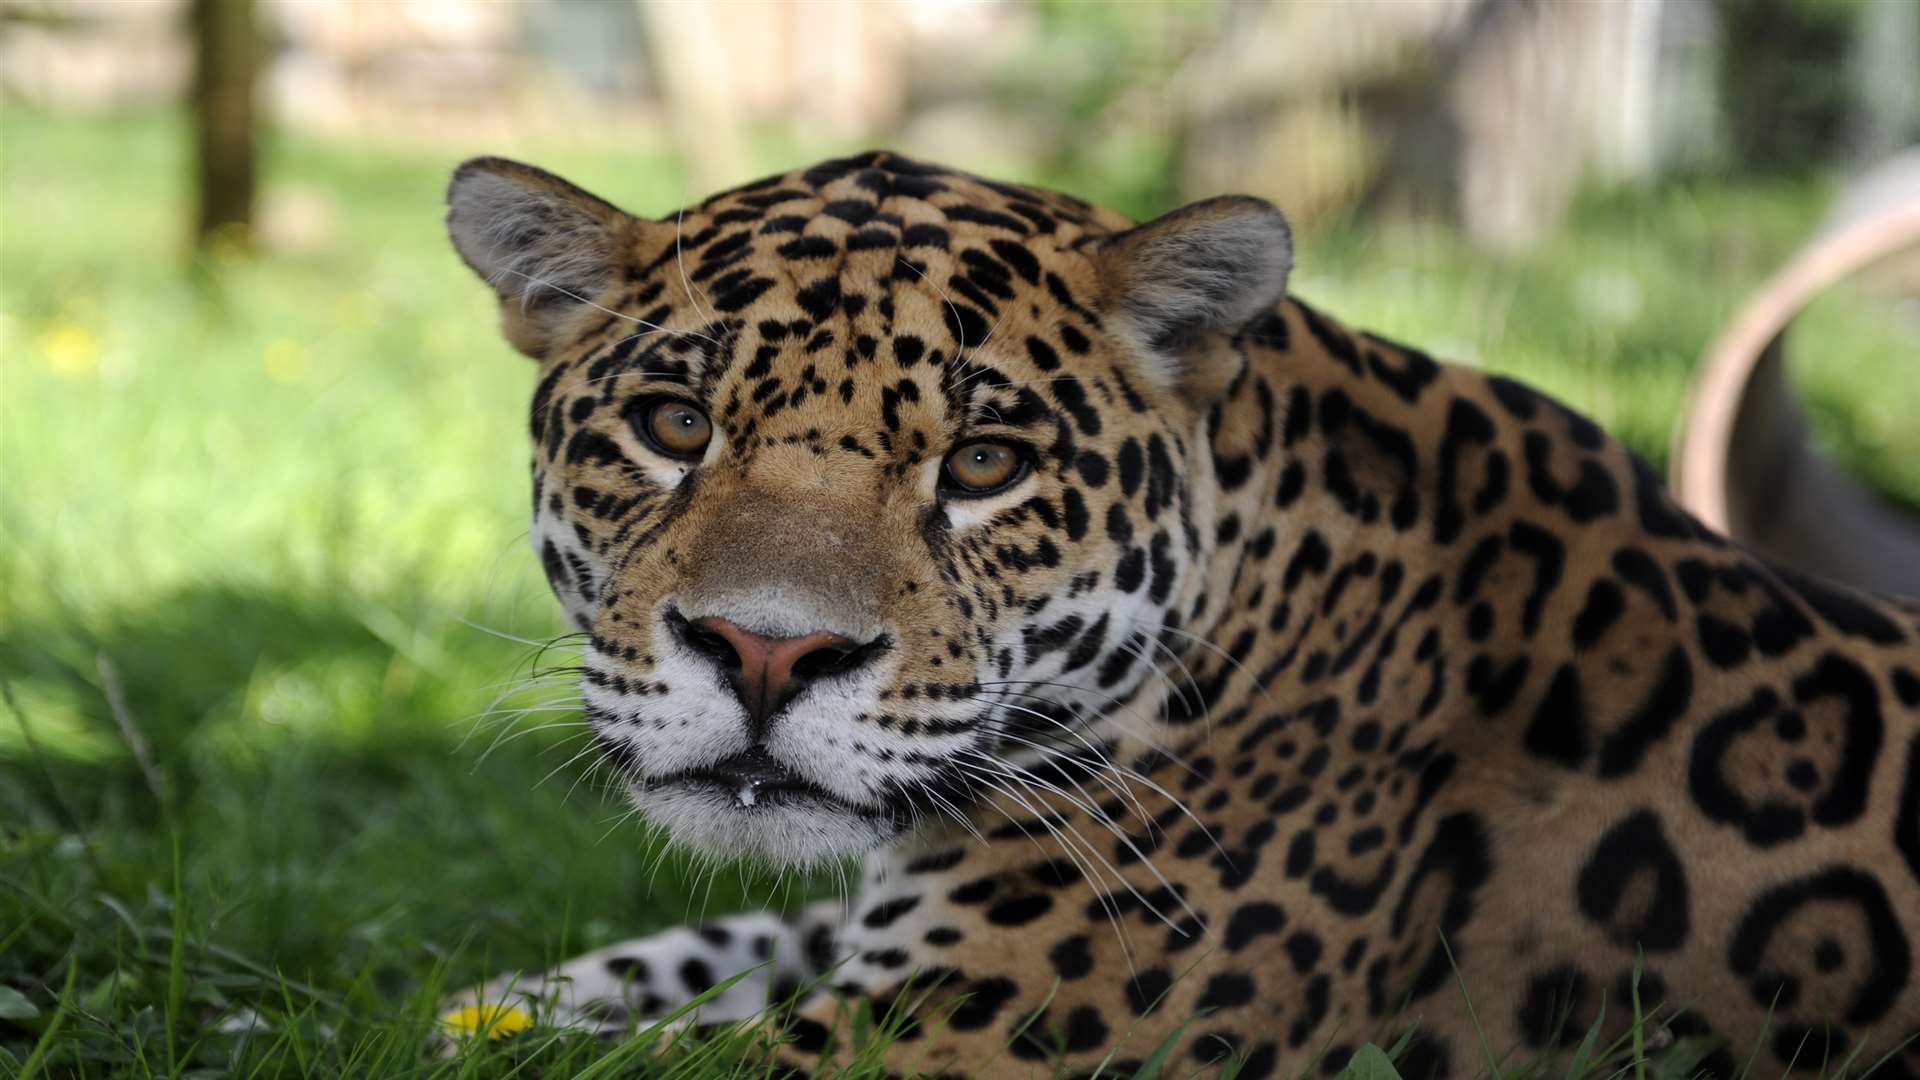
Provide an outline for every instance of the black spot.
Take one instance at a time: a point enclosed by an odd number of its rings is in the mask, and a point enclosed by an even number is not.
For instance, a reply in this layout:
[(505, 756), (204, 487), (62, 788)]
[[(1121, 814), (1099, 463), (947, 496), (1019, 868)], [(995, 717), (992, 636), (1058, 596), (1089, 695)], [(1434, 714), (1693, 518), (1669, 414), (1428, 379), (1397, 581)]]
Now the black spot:
[(1041, 371), (1049, 372), (1057, 370), (1060, 366), (1059, 355), (1048, 343), (1036, 336), (1029, 336), (1026, 340), (1025, 344), (1029, 357)]
[(1530, 978), (1516, 1016), (1517, 1025), (1526, 1044), (1537, 1049), (1568, 1048), (1578, 1045), (1583, 1036), (1578, 1020), (1586, 1011), (1591, 988), (1587, 977), (1575, 967), (1562, 965), (1536, 974)]
[(1504, 668), (1498, 667), (1488, 654), (1477, 655), (1469, 665), (1466, 682), (1468, 691), (1476, 697), (1483, 719), (1493, 719), (1502, 714), (1511, 704), (1524, 684), (1530, 668), (1529, 658), (1524, 655), (1513, 658)]
[(1005, 229), (1023, 236), (1030, 234), (1028, 224), (1019, 218), (969, 205), (959, 204), (940, 208), (944, 216), (951, 221), (957, 221)]
[(1224, 941), (1228, 952), (1236, 952), (1244, 948), (1263, 935), (1279, 932), (1285, 925), (1286, 917), (1283, 910), (1276, 904), (1266, 901), (1252, 901), (1236, 909), (1228, 921)]
[(775, 280), (767, 277), (748, 277), (734, 282), (735, 275), (729, 275), (714, 282), (714, 294), (711, 298), (711, 305), (717, 311), (730, 313), (741, 310), (756, 300), (774, 286)]
[(1710, 662), (1723, 670), (1735, 667), (1747, 660), (1753, 643), (1744, 630), (1707, 612), (1699, 612), (1696, 617), (1696, 626), (1702, 650)]
[(682, 981), (692, 994), (697, 995), (711, 988), (715, 981), (712, 969), (704, 960), (697, 958), (689, 958), (682, 963), (678, 970)]
[(1255, 984), (1248, 975), (1230, 972), (1215, 975), (1208, 983), (1196, 1004), (1196, 1008), (1218, 1010), (1243, 1005), (1252, 1000), (1255, 992)]
[(823, 1025), (806, 1017), (792, 1017), (785, 1022), (787, 1032), (792, 1035), (795, 1048), (804, 1052), (815, 1053), (823, 1051), (828, 1045), (831, 1032)]
[(1497, 535), (1485, 537), (1474, 545), (1460, 565), (1460, 573), (1456, 579), (1452, 598), (1456, 605), (1464, 604), (1475, 597), (1487, 574), (1496, 563), (1504, 547), (1504, 540)]
[(1859, 1026), (1881, 1020), (1907, 985), (1911, 974), (1910, 945), (1879, 881), (1863, 870), (1835, 865), (1815, 874), (1776, 886), (1758, 897), (1737, 926), (1729, 950), (1729, 964), (1737, 975), (1749, 980), (1749, 988), (1758, 1006), (1771, 1007), (1774, 994), (1792, 976), (1767, 965), (1769, 945), (1801, 908), (1811, 904), (1835, 903), (1853, 906), (1868, 937), (1862, 954), (1870, 964), (1845, 1006), (1844, 1021)]
[(965, 858), (967, 851), (963, 848), (952, 848), (923, 855), (909, 861), (904, 869), (905, 874), (912, 875), (942, 871), (952, 868)]
[(876, 929), (887, 927), (917, 906), (920, 901), (919, 895), (909, 895), (885, 902), (869, 910), (862, 919), (863, 925)]
[(1114, 573), (1114, 587), (1124, 593), (1134, 593), (1143, 582), (1146, 568), (1146, 551), (1138, 547), (1130, 547), (1117, 563)]
[(948, 250), (950, 242), (949, 232), (943, 227), (932, 224), (915, 224), (907, 227), (902, 233), (902, 247), (932, 247), (941, 250)]
[(1456, 397), (1450, 404), (1447, 419), (1438, 453), (1437, 476), (1438, 502), (1434, 519), (1434, 539), (1444, 545), (1457, 538), (1466, 520), (1460, 497), (1458, 475), (1461, 454), (1469, 446), (1490, 446), (1494, 439), (1494, 428), (1486, 413), (1467, 399)]
[(1044, 894), (1035, 894), (1003, 901), (989, 908), (985, 913), (988, 921), (997, 925), (1008, 926), (1024, 925), (1039, 918), (1052, 908), (1054, 902), (1051, 896)]
[(1130, 499), (1139, 488), (1145, 476), (1145, 458), (1141, 445), (1136, 439), (1129, 437), (1122, 444), (1117, 456), (1118, 473), (1122, 494)]
[(1603, 578), (1596, 581), (1590, 586), (1585, 604), (1576, 617), (1572, 630), (1573, 647), (1582, 651), (1592, 648), (1621, 615), (1624, 609), (1624, 596), (1618, 586)]
[(648, 965), (643, 959), (633, 956), (616, 956), (607, 960), (605, 965), (608, 972), (617, 978), (638, 983), (646, 983), (650, 976)]
[(1537, 631), (1546, 599), (1559, 584), (1565, 560), (1566, 545), (1552, 532), (1524, 521), (1517, 521), (1510, 527), (1508, 541), (1513, 550), (1534, 559), (1535, 565), (1533, 587), (1524, 606), (1522, 628), (1529, 636)]
[(1323, 947), (1319, 937), (1305, 930), (1294, 933), (1288, 938), (1284, 947), (1297, 973), (1304, 975), (1312, 971), (1322, 955)]
[[(1366, 357), (1368, 370), (1377, 379), (1387, 384), (1397, 395), (1410, 404), (1416, 402), (1421, 392), (1440, 375), (1440, 366), (1426, 354), (1418, 349), (1391, 342), (1374, 334), (1366, 334), (1366, 338), (1383, 346), (1387, 352), (1369, 350)], [(1388, 355), (1398, 355), (1398, 365), (1389, 364), (1384, 357)]]
[(1011, 980), (1001, 977), (980, 979), (967, 988), (963, 999), (950, 1015), (947, 1021), (948, 1026), (957, 1031), (976, 1031), (989, 1026), (1002, 1008), (1018, 994), (1018, 985)]
[[(1089, 487), (1098, 488), (1105, 484), (1108, 476), (1108, 463), (1106, 458), (1097, 453), (1089, 451), (1080, 453), (1075, 460), (1075, 466), (1081, 478)], [(1119, 504), (1114, 504), (1111, 509), (1120, 509)]]
[(1582, 697), (1577, 669), (1569, 662), (1558, 668), (1524, 735), (1524, 744), (1528, 752), (1568, 768), (1579, 768), (1588, 753), (1589, 726)]
[(1552, 472), (1552, 443), (1546, 436), (1538, 432), (1529, 432), (1524, 439), (1524, 454), (1528, 470), (1528, 481), (1533, 492), (1544, 504), (1561, 506), (1575, 523), (1584, 523), (1615, 512), (1619, 505), (1618, 491), (1611, 475), (1601, 464), (1590, 458), (1581, 458), (1577, 468), (1577, 479), (1570, 487), (1562, 485)]
[(1893, 684), (1897, 695), (1902, 704), (1910, 708), (1920, 707), (1920, 677), (1907, 668), (1899, 667), (1893, 673)]
[(1634, 770), (1648, 749), (1668, 732), (1690, 704), (1692, 689), (1691, 665), (1683, 648), (1675, 645), (1667, 655), (1658, 682), (1630, 719), (1602, 743), (1598, 773), (1604, 778), (1626, 775)]
[(1920, 734), (1910, 741), (1905, 764), (1905, 773), (1894, 826), (1895, 845), (1904, 857), (1911, 872), (1920, 882)]
[(1089, 938), (1085, 935), (1075, 935), (1058, 942), (1049, 953), (1049, 957), (1062, 979), (1075, 979), (1085, 976), (1092, 968), (1093, 960), (1089, 947)]
[(873, 217), (876, 207), (874, 203), (856, 199), (838, 199), (826, 203), (820, 211), (828, 216), (837, 218), (855, 226), (863, 225)]
[(1670, 538), (1684, 538), (1697, 535), (1691, 519), (1672, 500), (1658, 477), (1638, 455), (1632, 455), (1636, 505), (1642, 528), (1651, 535)]
[[(1421, 895), (1421, 886), (1429, 876), (1443, 875), (1445, 891), (1438, 906), (1438, 932), (1451, 944), (1456, 962), (1463, 951), (1457, 934), (1473, 912), (1476, 893), (1492, 874), (1492, 863), (1487, 835), (1477, 815), (1465, 810), (1443, 817), (1407, 881), (1392, 916), (1391, 930), (1396, 940), (1404, 938), (1410, 928), (1414, 902)], [(1447, 983), (1453, 964), (1436, 939), (1414, 976), (1409, 992), (1409, 1001), (1424, 997)]]
[(833, 240), (820, 236), (801, 236), (776, 248), (776, 254), (784, 259), (797, 260), (832, 257), (840, 250)]
[[(1577, 893), (1582, 913), (1605, 929), (1610, 940), (1623, 947), (1656, 952), (1668, 951), (1684, 945), (1688, 932), (1690, 896), (1684, 871), (1662, 828), (1658, 817), (1649, 810), (1635, 812), (1603, 834), (1579, 875)], [(1629, 894), (1645, 902), (1637, 912), (1621, 910)]]
[(1643, 550), (1633, 547), (1625, 547), (1616, 552), (1612, 560), (1613, 568), (1625, 582), (1645, 592), (1660, 608), (1664, 616), (1670, 621), (1677, 618), (1676, 602), (1666, 576), (1659, 563)]
[(1065, 1030), (1065, 1048), (1071, 1053), (1101, 1048), (1106, 1044), (1109, 1030), (1096, 1008), (1082, 1005), (1069, 1012)]
[(841, 288), (837, 277), (827, 276), (819, 279), (799, 290), (795, 295), (795, 300), (814, 323), (823, 323), (834, 311), (841, 301)]
[(1129, 1005), (1136, 1015), (1144, 1016), (1156, 1005), (1172, 984), (1172, 978), (1166, 970), (1161, 968), (1151, 968), (1126, 981), (1125, 990)]
[(1417, 1032), (1412, 1037), (1403, 1053), (1395, 1062), (1396, 1068), (1402, 1080), (1437, 1080), (1450, 1074), (1450, 1055), (1447, 1041), (1427, 1033)]
[(1840, 760), (1824, 792), (1797, 805), (1779, 798), (1753, 799), (1738, 789), (1729, 758), (1736, 740), (1773, 718), (1784, 703), (1769, 689), (1757, 690), (1744, 705), (1725, 711), (1708, 724), (1694, 742), (1689, 763), (1690, 790), (1701, 809), (1715, 821), (1739, 825), (1750, 841), (1765, 848), (1800, 836), (1809, 821), (1831, 828), (1858, 820), (1867, 805), (1871, 774), (1885, 736), (1876, 682), (1861, 666), (1836, 653), (1828, 653), (1807, 673), (1794, 680), (1793, 695), (1801, 710), (1819, 700), (1838, 699), (1843, 705)]
[(1307, 529), (1284, 571), (1282, 582), (1283, 588), (1289, 592), (1293, 591), (1306, 574), (1323, 574), (1328, 569), (1331, 559), (1331, 550), (1324, 539), (1317, 530)]

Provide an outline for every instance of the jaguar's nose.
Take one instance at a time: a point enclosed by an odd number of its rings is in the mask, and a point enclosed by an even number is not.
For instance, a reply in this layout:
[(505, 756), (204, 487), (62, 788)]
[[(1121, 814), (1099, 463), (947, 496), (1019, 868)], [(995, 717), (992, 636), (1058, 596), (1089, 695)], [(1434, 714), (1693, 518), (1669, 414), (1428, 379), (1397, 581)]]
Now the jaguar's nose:
[(670, 611), (668, 620), (687, 647), (719, 664), (748, 715), (751, 733), (756, 742), (763, 738), (770, 720), (812, 682), (859, 669), (880, 653), (883, 639), (860, 643), (838, 633), (822, 630), (795, 637), (772, 637), (751, 631), (721, 617), (707, 617), (691, 620)]

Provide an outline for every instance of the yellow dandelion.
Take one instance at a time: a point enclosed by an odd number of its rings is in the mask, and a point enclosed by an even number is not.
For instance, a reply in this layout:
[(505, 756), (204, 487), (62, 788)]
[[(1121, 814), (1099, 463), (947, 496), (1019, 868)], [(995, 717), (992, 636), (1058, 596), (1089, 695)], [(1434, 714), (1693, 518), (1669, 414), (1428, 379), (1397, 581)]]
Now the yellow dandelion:
[(93, 373), (99, 365), (102, 346), (99, 336), (87, 327), (73, 322), (58, 322), (48, 327), (40, 336), (39, 343), (41, 355), (48, 368), (58, 376), (77, 377)]
[(502, 1004), (473, 1004), (459, 1007), (441, 1015), (441, 1026), (454, 1036), (462, 1038), (484, 1033), (489, 1039), (497, 1039), (515, 1034), (533, 1027), (533, 1018), (527, 1011), (517, 1006)]

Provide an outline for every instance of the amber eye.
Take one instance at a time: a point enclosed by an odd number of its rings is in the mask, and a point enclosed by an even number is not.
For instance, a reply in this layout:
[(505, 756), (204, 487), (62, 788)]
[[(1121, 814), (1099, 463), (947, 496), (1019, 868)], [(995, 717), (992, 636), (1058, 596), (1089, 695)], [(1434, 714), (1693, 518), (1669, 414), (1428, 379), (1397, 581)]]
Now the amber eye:
[(711, 436), (711, 424), (707, 416), (697, 408), (678, 400), (662, 400), (647, 407), (642, 414), (642, 423), (636, 426), (653, 448), (666, 456), (682, 460), (695, 461), (702, 456)]
[(947, 494), (958, 497), (979, 497), (996, 493), (1012, 485), (1023, 477), (1027, 470), (1027, 457), (1020, 447), (1008, 443), (993, 441), (977, 441), (964, 444), (949, 454), (944, 463), (941, 481), (942, 488)]

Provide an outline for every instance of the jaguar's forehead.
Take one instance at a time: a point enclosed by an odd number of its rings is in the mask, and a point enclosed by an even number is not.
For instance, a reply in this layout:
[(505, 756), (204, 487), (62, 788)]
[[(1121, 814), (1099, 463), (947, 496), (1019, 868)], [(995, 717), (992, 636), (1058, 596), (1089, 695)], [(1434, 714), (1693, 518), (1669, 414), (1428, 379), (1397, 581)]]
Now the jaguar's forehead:
[(588, 380), (636, 373), (642, 380), (621, 380), (628, 394), (657, 381), (679, 382), (707, 396), (721, 426), (737, 437), (792, 438), (872, 428), (903, 435), (901, 413), (931, 415), (946, 423), (1020, 427), (1048, 421), (1073, 381), (1111, 368), (1094, 355), (1101, 333), (1091, 243), (1131, 225), (1125, 217), (1058, 193), (1001, 183), (877, 151), (763, 179), (661, 217), (639, 240), (620, 295), (572, 352)]
[(713, 195), (695, 209), (712, 216), (715, 227), (736, 223), (776, 224), (775, 233), (820, 216), (843, 222), (868, 244), (878, 245), (883, 231), (897, 244), (906, 224), (920, 224), (928, 238), (952, 231), (992, 238), (1048, 236), (1070, 246), (1082, 235), (1127, 228), (1126, 218), (1061, 192), (991, 180), (881, 150), (774, 175)]

